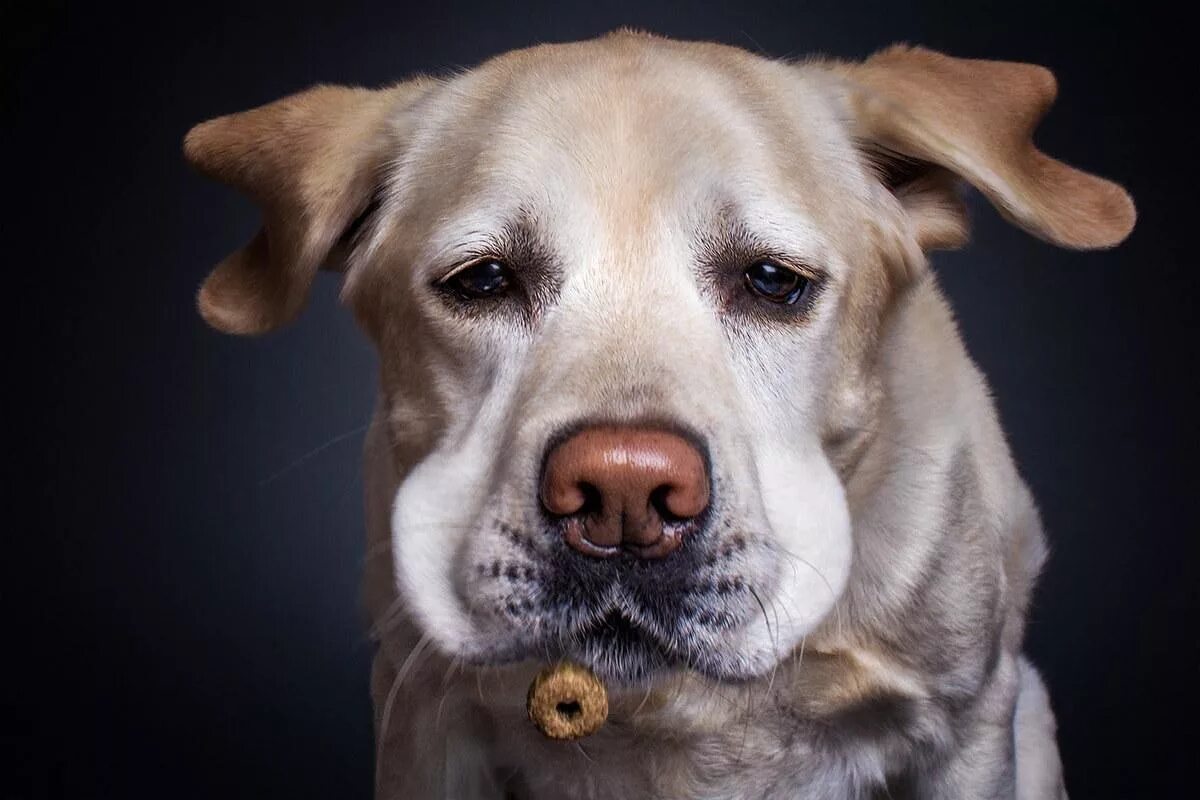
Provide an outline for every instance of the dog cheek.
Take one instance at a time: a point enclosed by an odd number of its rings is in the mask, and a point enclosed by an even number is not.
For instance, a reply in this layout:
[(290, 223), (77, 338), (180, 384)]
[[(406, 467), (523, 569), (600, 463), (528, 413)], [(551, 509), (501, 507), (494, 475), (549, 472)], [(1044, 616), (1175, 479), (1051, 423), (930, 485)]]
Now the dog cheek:
[(819, 625), (840, 599), (848, 580), (853, 550), (850, 515), (843, 488), (832, 466), (815, 443), (791, 452), (764, 449), (758, 459), (764, 509), (772, 534), (771, 542), (777, 561), (778, 586), (772, 597), (762, 598), (767, 604), (777, 606), (778, 623), (774, 623), (773, 640), (770, 645), (778, 658), (790, 651), (802, 637)]
[[(398, 598), (405, 608), (417, 621), (423, 633), (429, 636), (447, 653), (460, 653), (475, 639), (473, 626), (460, 601), (455, 566), (462, 541), (473, 520), (462, 512), (476, 505), (461, 498), (462, 483), (446, 479), (458, 473), (451, 461), (433, 457), (419, 464), (403, 482), (396, 494), (392, 517), (392, 538)], [(452, 486), (457, 491), (454, 498), (445, 496)]]

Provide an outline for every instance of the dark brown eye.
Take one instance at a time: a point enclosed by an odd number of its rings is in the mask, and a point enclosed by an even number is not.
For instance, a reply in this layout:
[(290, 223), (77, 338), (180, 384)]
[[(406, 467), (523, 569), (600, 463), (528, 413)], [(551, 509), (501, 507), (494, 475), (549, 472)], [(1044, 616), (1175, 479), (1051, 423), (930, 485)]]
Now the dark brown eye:
[(494, 296), (504, 293), (511, 285), (511, 270), (504, 264), (495, 260), (485, 260), (462, 269), (445, 280), (445, 285), (465, 300), (471, 300)]
[(745, 270), (744, 277), (747, 288), (753, 293), (772, 303), (792, 305), (805, 296), (812, 282), (793, 270), (765, 261), (753, 263)]

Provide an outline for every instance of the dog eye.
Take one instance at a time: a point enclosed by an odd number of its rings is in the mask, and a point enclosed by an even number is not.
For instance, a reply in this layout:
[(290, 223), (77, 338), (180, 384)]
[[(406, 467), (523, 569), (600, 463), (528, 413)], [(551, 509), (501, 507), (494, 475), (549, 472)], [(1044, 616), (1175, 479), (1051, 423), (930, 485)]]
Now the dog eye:
[(792, 305), (799, 301), (807, 292), (812, 282), (795, 271), (766, 261), (753, 263), (744, 272), (745, 284), (751, 292), (773, 303), (788, 305)]
[(485, 260), (462, 269), (446, 279), (445, 285), (464, 299), (469, 300), (495, 296), (501, 294), (509, 288), (511, 281), (511, 269), (501, 262), (496, 260)]

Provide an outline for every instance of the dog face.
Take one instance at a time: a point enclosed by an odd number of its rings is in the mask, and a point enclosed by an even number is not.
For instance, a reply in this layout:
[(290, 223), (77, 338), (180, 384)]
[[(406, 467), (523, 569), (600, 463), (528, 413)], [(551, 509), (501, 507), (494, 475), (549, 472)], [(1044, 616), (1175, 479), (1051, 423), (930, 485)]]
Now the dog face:
[[(845, 582), (849, 560), (849, 516), (836, 473), (821, 446), (825, 397), (833, 391), (849, 265), (874, 256), (839, 236), (838, 209), (855, 212), (868, 228), (869, 188), (862, 169), (824, 176), (822, 166), (851, 158), (851, 144), (820, 95), (797, 87), (785, 122), (755, 112), (728, 75), (630, 44), (596, 53), (563, 52), (502, 58), (467, 76), (453, 99), (431, 105), (430, 131), (463, 130), (462, 137), (418, 136), (408, 156), (384, 178), (388, 190), (363, 248), (375, 253), (349, 283), (348, 295), (386, 355), (413, 349), (426, 375), (417, 386), (400, 374), (387, 388), (397, 440), (427, 406), (442, 418), (440, 437), (399, 488), (393, 525), (396, 566), (403, 595), (445, 649), (483, 659), (570, 656), (615, 680), (637, 680), (665, 664), (686, 664), (724, 678), (761, 672), (827, 614)], [(627, 516), (671, 514), (654, 508), (653, 489), (691, 480), (707, 484), (708, 503), (664, 527), (681, 545), (663, 557), (581, 551), (566, 544), (574, 524), (542, 496), (552, 454), (582, 431), (613, 430), (578, 457), (680, 459), (636, 433), (668, 431), (698, 456), (699, 476), (662, 475), (643, 497), (622, 503)], [(598, 494), (588, 514), (608, 514), (629, 478), (584, 464), (575, 478)], [(413, 327), (389, 336), (379, 320), (409, 320)], [(404, 286), (387, 285), (396, 263), (408, 265)], [(500, 292), (478, 292), (480, 280), (503, 280)], [(763, 294), (777, 284), (783, 301)]]
[[(513, 52), (448, 81), (419, 80), (378, 92), (324, 88), (200, 126), (188, 137), (187, 154), (202, 169), (247, 191), (264, 206), (265, 226), (256, 241), (220, 265), (201, 292), (201, 310), (213, 325), (236, 333), (271, 329), (297, 312), (314, 270), (323, 263), (346, 270), (344, 296), (379, 349), (389, 437), (399, 480), (391, 526), (397, 592), (420, 626), (446, 653), (481, 663), (571, 657), (616, 683), (639, 684), (666, 668), (685, 667), (727, 681), (763, 674), (827, 618), (845, 589), (853, 554), (852, 511), (842, 482), (872, 428), (882, 386), (872, 367), (891, 300), (924, 268), (924, 249), (960, 244), (966, 231), (953, 180), (971, 180), (1019, 225), (1067, 246), (1105, 246), (1121, 239), (1132, 223), (1132, 208), (1121, 189), (1046, 158), (1027, 139), (1053, 94), (1053, 82), (1037, 67), (959, 61), (915, 50), (890, 50), (861, 65), (782, 63), (728, 48), (621, 33), (598, 41)], [(977, 100), (1006, 86), (992, 107)]]

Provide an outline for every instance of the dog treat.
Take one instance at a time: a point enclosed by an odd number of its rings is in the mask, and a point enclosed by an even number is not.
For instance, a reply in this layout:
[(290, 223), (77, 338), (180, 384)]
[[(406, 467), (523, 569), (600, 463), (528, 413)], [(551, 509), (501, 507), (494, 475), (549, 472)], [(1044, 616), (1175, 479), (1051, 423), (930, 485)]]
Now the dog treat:
[(573, 740), (591, 735), (602, 726), (608, 716), (608, 700), (606, 687), (589, 669), (576, 664), (563, 662), (543, 669), (531, 683), (527, 698), (527, 710), (534, 725), (548, 738), (559, 740)]

